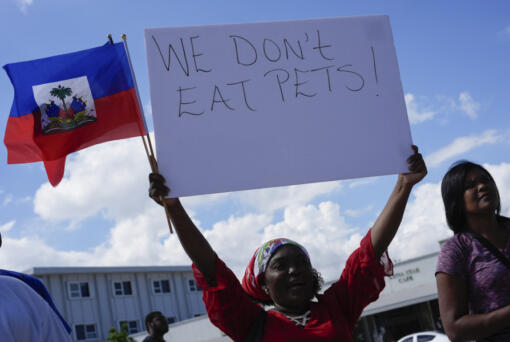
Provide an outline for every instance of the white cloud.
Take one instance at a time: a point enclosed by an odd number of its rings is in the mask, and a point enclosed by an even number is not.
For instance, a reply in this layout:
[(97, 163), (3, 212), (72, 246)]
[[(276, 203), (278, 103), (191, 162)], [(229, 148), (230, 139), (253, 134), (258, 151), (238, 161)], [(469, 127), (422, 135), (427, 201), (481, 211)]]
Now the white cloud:
[(367, 177), (365, 178), (358, 179), (351, 181), (350, 181), (348, 186), (350, 189), (366, 185), (375, 183), (380, 177)]
[(32, 197), (30, 196), (26, 196), (17, 200), (17, 203), (28, 203), (32, 201)]
[(455, 157), (482, 145), (493, 144), (503, 141), (506, 135), (498, 133), (496, 130), (487, 130), (479, 135), (474, 135), (456, 138), (452, 143), (432, 153), (425, 158), (428, 167), (435, 167), (445, 161)]
[(409, 120), (411, 124), (418, 124), (429, 120), (436, 119), (440, 117), (440, 121), (444, 124), (447, 120), (447, 114), (453, 111), (460, 112), (472, 119), (477, 119), (481, 105), (473, 99), (473, 97), (467, 92), (460, 92), (457, 98), (439, 95), (432, 100), (430, 100), (424, 97), (418, 97), (411, 93), (405, 94), (405, 98)]
[[(263, 241), (279, 237), (286, 237), (294, 240), (304, 245), (309, 251), (313, 266), (321, 272), (325, 280), (330, 280), (338, 278), (345, 262), (349, 254), (359, 245), (362, 235), (358, 233), (356, 228), (347, 224), (344, 218), (340, 213), (340, 206), (332, 202), (322, 202), (317, 206), (309, 205), (291, 208), (287, 208), (284, 213), (284, 217), (282, 221), (268, 226), (264, 231), (264, 236)], [(362, 229), (365, 233), (368, 228)]]
[(478, 116), (478, 112), (480, 108), (480, 104), (473, 100), (472, 96), (467, 92), (463, 92), (461, 93), (460, 93), (458, 98), (459, 104), (459, 109), (469, 117), (472, 119), (476, 119)]
[(2, 200), (2, 205), (5, 206), (12, 202), (13, 198), (13, 196), (9, 194), (5, 196), (3, 202)]
[(95, 248), (88, 263), (92, 265), (167, 265), (190, 264), (189, 259), (184, 252), (177, 239), (176, 234), (170, 234), (162, 208), (154, 204), (138, 215), (130, 218), (119, 220), (110, 231), (110, 235), (107, 242)]
[(90, 255), (86, 252), (64, 251), (59, 251), (49, 246), (44, 242), (36, 238), (28, 237), (24, 237), (19, 239), (15, 239), (4, 237), (2, 247), (0, 250), (0, 264), (2, 268), (11, 270), (22, 271), (35, 266), (56, 266), (58, 262), (62, 265), (82, 265), (79, 261), (87, 260)]
[(290, 206), (302, 205), (309, 202), (312, 199), (320, 195), (331, 193), (335, 191), (339, 191), (343, 188), (341, 182), (335, 181), (331, 182), (324, 182), (308, 184), (254, 190), (250, 191), (237, 192), (234, 196), (241, 202), (259, 211), (270, 212)]
[(176, 234), (169, 234), (167, 223), (162, 208), (155, 204), (146, 208), (137, 215), (127, 218), (117, 220), (111, 229), (107, 241), (87, 251), (58, 251), (39, 238), (25, 237), (18, 239), (4, 238), (3, 246), (0, 250), (0, 263), (2, 267), (19, 271), (36, 266), (109, 266), (150, 265), (190, 265), (189, 259), (185, 254), (177, 239)]
[(372, 211), (374, 206), (370, 205), (360, 209), (346, 209), (344, 212), (345, 215), (351, 217), (359, 217), (363, 215)]
[(4, 224), (0, 225), (0, 232), (3, 233), (10, 231), (14, 225), (16, 221), (14, 220), (12, 220)]
[(424, 183), (413, 190), (413, 197), (407, 207), (399, 230), (394, 240), (391, 244), (389, 250), (390, 257), (396, 260), (403, 260), (422, 255), (438, 251), (439, 249), (439, 241), (453, 235), (446, 224), (443, 205), (440, 190), (440, 184)]
[(436, 115), (438, 111), (429, 110), (431, 109), (418, 108), (419, 106), (416, 100), (414, 95), (410, 93), (405, 94), (405, 99), (409, 120), (411, 124), (417, 124), (429, 120), (433, 119)]
[[(239, 217), (233, 217), (215, 224), (212, 229), (204, 232), (211, 245), (236, 273), (240, 277), (252, 254), (263, 242), (275, 237), (285, 236), (300, 242), (309, 250), (314, 266), (320, 270), (326, 279), (337, 278), (349, 253), (357, 247), (362, 236), (346, 223), (340, 212), (338, 204), (330, 202), (324, 202), (316, 206), (296, 206), (285, 209), (282, 221), (273, 223), (270, 214), (249, 214)], [(0, 251), (0, 264), (9, 269), (22, 270), (35, 266), (46, 266), (93, 265), (97, 266), (116, 265), (175, 265), (190, 264), (175, 234), (168, 234), (168, 228), (161, 208), (154, 204), (145, 208), (143, 212), (129, 218), (119, 219), (111, 229), (108, 240), (87, 252), (59, 251), (47, 245), (44, 241), (34, 238), (4, 239), (4, 246)], [(201, 224), (195, 220), (198, 226)]]
[(205, 232), (205, 236), (211, 245), (217, 252), (220, 258), (226, 262), (236, 273), (240, 277), (241, 277), (254, 251), (264, 242), (264, 228), (268, 226), (272, 221), (272, 216), (265, 214), (256, 215), (254, 214), (249, 214), (239, 217), (231, 217), (227, 220), (216, 223), (211, 230)]
[(140, 138), (133, 138), (125, 140), (116, 141), (94, 146), (77, 153), (67, 162), (65, 177), (55, 189), (48, 183), (43, 184), (37, 191), (34, 198), (34, 211), (45, 220), (79, 220), (99, 214), (111, 219), (130, 217), (139, 212), (151, 202), (147, 194), (148, 184), (149, 164)]
[(151, 102), (150, 102), (143, 105), (144, 113), (145, 117), (152, 117), (152, 107)]
[(510, 25), (506, 27), (503, 31), (504, 33), (510, 35)]
[(510, 191), (506, 191), (510, 188), (510, 163), (502, 163), (498, 165), (483, 164), (483, 166), (490, 172), (494, 179), (497, 185), (500, 195), (501, 207), (501, 214), (505, 216), (510, 216)]
[(20, 9), (23, 13), (26, 13), (29, 6), (31, 6), (33, 2), (33, 0), (17, 0), (18, 5)]

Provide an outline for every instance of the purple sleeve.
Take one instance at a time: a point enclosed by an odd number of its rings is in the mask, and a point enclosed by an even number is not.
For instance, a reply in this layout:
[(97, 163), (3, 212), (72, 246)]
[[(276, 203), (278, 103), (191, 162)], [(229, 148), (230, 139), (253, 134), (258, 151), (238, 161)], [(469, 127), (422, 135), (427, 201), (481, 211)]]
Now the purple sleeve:
[(466, 274), (465, 267), (465, 263), (466, 259), (463, 252), (462, 246), (458, 238), (458, 236), (454, 236), (444, 243), (439, 254), (438, 260), (435, 273), (445, 273), (451, 275), (460, 276), (464, 278)]

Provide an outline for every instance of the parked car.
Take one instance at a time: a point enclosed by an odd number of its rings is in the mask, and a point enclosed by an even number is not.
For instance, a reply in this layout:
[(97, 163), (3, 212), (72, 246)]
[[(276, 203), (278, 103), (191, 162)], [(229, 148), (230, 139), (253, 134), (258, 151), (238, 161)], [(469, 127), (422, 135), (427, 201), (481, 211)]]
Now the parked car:
[(408, 335), (403, 337), (396, 342), (448, 342), (450, 341), (446, 335), (444, 334), (433, 331), (423, 331), (425, 332), (420, 332)]

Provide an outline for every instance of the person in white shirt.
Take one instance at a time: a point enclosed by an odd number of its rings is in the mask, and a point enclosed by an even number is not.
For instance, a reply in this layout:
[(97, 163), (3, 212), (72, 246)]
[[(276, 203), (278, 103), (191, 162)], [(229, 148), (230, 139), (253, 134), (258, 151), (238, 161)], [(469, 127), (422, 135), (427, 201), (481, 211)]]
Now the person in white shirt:
[(65, 328), (62, 322), (46, 301), (25, 283), (16, 278), (8, 276), (0, 276), (0, 336), (2, 342), (71, 342), (71, 337)]

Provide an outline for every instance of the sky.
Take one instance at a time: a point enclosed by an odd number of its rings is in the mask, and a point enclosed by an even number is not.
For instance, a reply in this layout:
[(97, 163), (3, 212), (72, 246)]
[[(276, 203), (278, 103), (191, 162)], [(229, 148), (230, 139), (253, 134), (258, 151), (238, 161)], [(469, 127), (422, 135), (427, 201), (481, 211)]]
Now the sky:
[[(441, 179), (452, 163), (460, 159), (467, 159), (484, 165), (496, 180), (501, 195), (503, 215), (510, 215), (510, 70), (510, 1), (352, 1), (198, 0), (178, 1), (20, 0), (2, 0), (0, 4), (0, 65), (76, 51), (105, 44), (109, 32), (117, 42), (123, 33), (127, 34), (132, 62), (149, 128), (153, 132), (144, 36), (144, 28), (205, 25), (386, 14), (390, 18), (413, 140), (425, 158), (430, 173), (413, 189), (399, 232), (389, 248), (390, 256), (395, 262), (439, 251), (439, 241), (452, 235), (446, 224), (440, 192)], [(55, 189), (49, 184), (42, 163), (8, 165), (5, 145), (0, 146), (0, 227), (3, 240), (0, 255), (0, 267), (20, 271), (39, 266), (189, 265), (190, 261), (182, 250), (175, 234), (169, 234), (163, 209), (147, 197), (149, 167), (140, 137), (101, 144), (68, 156), (64, 178)], [(284, 236), (299, 241), (309, 250), (312, 262), (328, 282), (338, 277), (347, 257), (357, 246), (377, 217), (393, 188), (397, 175), (385, 176), (189, 197), (182, 199), (183, 204), (217, 253), (240, 276), (254, 250), (267, 239)], [(13, 97), (13, 89), (4, 70), (0, 74), (0, 131), (4, 132)]]

